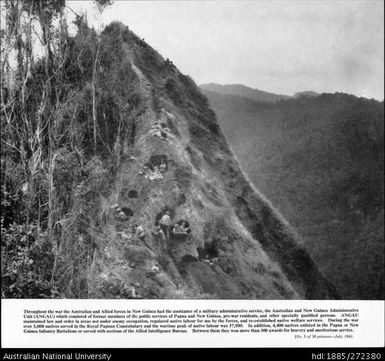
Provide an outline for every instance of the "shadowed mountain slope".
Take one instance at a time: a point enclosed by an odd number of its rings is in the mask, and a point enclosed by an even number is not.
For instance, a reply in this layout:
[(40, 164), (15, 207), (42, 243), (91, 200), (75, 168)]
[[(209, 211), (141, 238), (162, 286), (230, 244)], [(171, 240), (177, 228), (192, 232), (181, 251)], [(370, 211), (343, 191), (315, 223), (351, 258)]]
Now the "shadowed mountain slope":
[(252, 99), (204, 91), (216, 113), (227, 138), (243, 168), (255, 185), (271, 200), (303, 238), (306, 245), (324, 272), (337, 286), (344, 298), (357, 299), (382, 299), (384, 295), (384, 233), (383, 210), (383, 130), (384, 108), (383, 102), (337, 93), (287, 100), (272, 104), (257, 102)]
[[(77, 63), (83, 61), (80, 34), (71, 47), (73, 63), (68, 64), (68, 76), (82, 80), (73, 87), (74, 94), (69, 102), (69, 113), (73, 115), (70, 125), (76, 129), (72, 138), (72, 150), (63, 149), (56, 159), (57, 168), (54, 181), (64, 216), (56, 217), (59, 256), (52, 277), (65, 297), (78, 298), (202, 298), (241, 299), (332, 299), (340, 297), (334, 287), (323, 275), (295, 233), (267, 200), (254, 189), (241, 170), (230, 149), (214, 114), (196, 84), (120, 23), (111, 23), (100, 36), (100, 48), (97, 68), (96, 114), (96, 129), (100, 134), (92, 143), (92, 119), (89, 115), (93, 108), (85, 106), (84, 99), (92, 99), (91, 74), (78, 69)], [(155, 227), (167, 211), (173, 223), (186, 221), (191, 231), (182, 233), (165, 228), (166, 240)], [(75, 186), (75, 173), (69, 165), (84, 162), (79, 178), (83, 180)], [(85, 43), (95, 47), (97, 39), (87, 39)]]

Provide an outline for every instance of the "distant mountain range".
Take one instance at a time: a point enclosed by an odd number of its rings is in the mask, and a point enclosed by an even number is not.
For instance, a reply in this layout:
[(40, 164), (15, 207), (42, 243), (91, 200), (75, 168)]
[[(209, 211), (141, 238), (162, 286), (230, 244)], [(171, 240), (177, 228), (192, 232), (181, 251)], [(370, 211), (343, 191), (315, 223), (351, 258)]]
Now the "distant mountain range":
[(210, 85), (210, 89), (219, 89), (219, 92), (208, 91), (206, 86), (201, 87), (217, 116), (223, 130), (238, 159), (251, 180), (284, 216), (300, 234), (323, 271), (347, 299), (383, 299), (384, 295), (384, 174), (384, 102), (338, 93), (317, 95), (312, 92), (302, 92), (286, 100), (261, 102), (257, 95), (259, 91), (253, 91), (241, 86), (218, 86)]
[(213, 83), (204, 84), (200, 85), (200, 88), (204, 91), (210, 91), (215, 92), (221, 94), (233, 95), (246, 97), (257, 101), (270, 102), (275, 102), (279, 100), (285, 99), (289, 99), (291, 96), (285, 95), (276, 94), (252, 88), (244, 85), (238, 84), (232, 84), (224, 85)]
[(312, 97), (320, 95), (319, 93), (312, 91), (304, 91), (300, 92), (296, 92), (293, 97), (296, 98), (303, 96), (308, 97)]
[(293, 97), (296, 98), (302, 96), (316, 96), (320, 94), (313, 91), (309, 91), (297, 92), (292, 96), (280, 94), (276, 94), (256, 89), (240, 84), (229, 84), (223, 85), (215, 83), (208, 83), (200, 85), (201, 90), (214, 92), (221, 94), (240, 96), (262, 102), (276, 102), (282, 100), (289, 99)]

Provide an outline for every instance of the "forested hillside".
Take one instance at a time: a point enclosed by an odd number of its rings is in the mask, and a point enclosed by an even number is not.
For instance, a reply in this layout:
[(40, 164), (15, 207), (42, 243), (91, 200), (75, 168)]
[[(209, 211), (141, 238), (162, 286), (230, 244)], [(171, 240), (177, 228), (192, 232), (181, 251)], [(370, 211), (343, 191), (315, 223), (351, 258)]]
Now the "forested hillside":
[(205, 91), (231, 146), (244, 169), (254, 183), (272, 202), (298, 231), (309, 249), (325, 273), (338, 287), (346, 299), (382, 299), (384, 294), (384, 226), (383, 219), (384, 103), (345, 94), (324, 94), (313, 97), (304, 96), (271, 104), (256, 102), (251, 99)]

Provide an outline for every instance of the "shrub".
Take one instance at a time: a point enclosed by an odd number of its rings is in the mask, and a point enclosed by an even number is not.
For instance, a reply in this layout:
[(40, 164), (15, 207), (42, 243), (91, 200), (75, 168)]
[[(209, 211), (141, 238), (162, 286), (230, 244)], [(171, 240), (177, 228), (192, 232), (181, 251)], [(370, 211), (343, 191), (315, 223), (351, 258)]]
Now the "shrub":
[(39, 235), (38, 228), (34, 225), (18, 225), (14, 224), (7, 229), (2, 228), (1, 237), (2, 242), (1, 247), (2, 269), (1, 268), (2, 279), (2, 296), (8, 298), (44, 298), (55, 297), (58, 292), (57, 288), (52, 285), (51, 281), (54, 258), (52, 243), (44, 236)]

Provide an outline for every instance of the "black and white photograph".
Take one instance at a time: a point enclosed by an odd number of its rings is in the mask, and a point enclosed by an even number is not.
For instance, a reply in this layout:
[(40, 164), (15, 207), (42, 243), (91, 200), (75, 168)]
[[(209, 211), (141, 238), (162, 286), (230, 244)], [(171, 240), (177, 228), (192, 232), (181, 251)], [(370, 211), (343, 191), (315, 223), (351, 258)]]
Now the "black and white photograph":
[(384, 300), (384, 1), (126, 1), (4, 0), (1, 7), (1, 299), (244, 300)]

